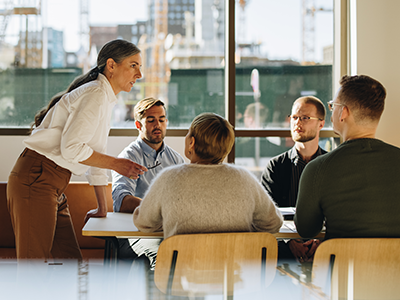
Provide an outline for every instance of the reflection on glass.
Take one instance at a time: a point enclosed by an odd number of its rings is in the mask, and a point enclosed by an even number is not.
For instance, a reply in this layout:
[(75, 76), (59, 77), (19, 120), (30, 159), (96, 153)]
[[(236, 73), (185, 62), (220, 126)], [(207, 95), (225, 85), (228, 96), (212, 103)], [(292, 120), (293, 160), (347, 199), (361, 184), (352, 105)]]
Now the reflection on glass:
[[(0, 16), (3, 20), (0, 35), (0, 126), (17, 126), (28, 127), (33, 120), (36, 111), (45, 106), (53, 95), (66, 89), (71, 81), (77, 76), (87, 71), (96, 64), (97, 53), (106, 42), (120, 38), (136, 43), (142, 51), (144, 77), (135, 84), (130, 93), (120, 93), (112, 118), (112, 127), (134, 128), (133, 107), (138, 101), (149, 96), (159, 98), (165, 102), (171, 127), (186, 129), (194, 117), (203, 111), (211, 111), (225, 115), (224, 104), (224, 1), (214, 0), (195, 1), (191, 0), (160, 0), (134, 1), (134, 13), (128, 9), (113, 15), (109, 13), (109, 6), (103, 5), (98, 1), (71, 0), (64, 4), (58, 1), (37, 1), (1, 1), (0, 6)], [(117, 7), (132, 7), (132, 0), (114, 0), (113, 5)]]
[[(271, 0), (253, 0), (251, 1), (240, 1), (236, 11), (236, 39), (237, 43), (236, 56), (236, 128), (290, 128), (287, 116), (290, 112), (292, 104), (298, 97), (310, 95), (318, 97), (325, 103), (332, 98), (333, 0), (302, 1), (298, 0), (277, 1)], [(256, 117), (264, 120), (256, 127), (249, 127), (245, 118), (247, 108), (259, 102), (262, 108)], [(329, 115), (325, 127), (331, 127)], [(265, 110), (269, 111), (265, 117)]]
[[(54, 94), (66, 89), (74, 77), (94, 66), (98, 51), (107, 42), (113, 39), (122, 38), (137, 44), (142, 51), (144, 77), (135, 84), (130, 93), (119, 93), (112, 120), (112, 127), (134, 127), (132, 112), (134, 106), (139, 100), (149, 96), (159, 98), (166, 103), (170, 127), (186, 129), (191, 120), (201, 112), (211, 111), (225, 116), (224, 74), (225, 26), (225, 0), (152, 0), (134, 1), (134, 11), (121, 9), (119, 14), (110, 15), (108, 6), (96, 1), (71, 0), (67, 2), (34, 0), (30, 1), (1, 1), (0, 6), (0, 16), (3, 21), (0, 34), (0, 126), (29, 126), (36, 111), (45, 105)], [(292, 0), (281, 1), (269, 0), (254, 0), (250, 1), (235, 1), (236, 7), (236, 128), (288, 128), (286, 119), (293, 101), (300, 95), (315, 95), (324, 102), (332, 99), (333, 0), (316, 0), (312, 1)], [(253, 103), (257, 103), (254, 124), (247, 126), (244, 117), (246, 108)], [(115, 7), (132, 7), (132, 0), (114, 0)], [(326, 126), (330, 126), (328, 115)]]

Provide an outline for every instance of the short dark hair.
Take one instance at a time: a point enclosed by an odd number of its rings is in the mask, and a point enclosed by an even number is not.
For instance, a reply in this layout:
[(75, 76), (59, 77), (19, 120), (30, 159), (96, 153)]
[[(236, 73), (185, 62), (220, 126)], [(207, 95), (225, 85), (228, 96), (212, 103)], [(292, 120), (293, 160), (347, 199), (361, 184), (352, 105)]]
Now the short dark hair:
[(317, 111), (317, 117), (321, 119), (321, 120), (325, 120), (326, 114), (326, 109), (322, 101), (316, 97), (312, 96), (304, 96), (297, 98), (293, 104), (293, 106), (296, 102), (300, 101), (306, 104), (309, 104), (314, 105)]
[(352, 109), (357, 120), (369, 119), (372, 120), (379, 120), (384, 110), (384, 103), (386, 96), (386, 91), (383, 85), (376, 80), (366, 75), (356, 75), (352, 76), (344, 75), (340, 81), (341, 87), (337, 96), (341, 103)]

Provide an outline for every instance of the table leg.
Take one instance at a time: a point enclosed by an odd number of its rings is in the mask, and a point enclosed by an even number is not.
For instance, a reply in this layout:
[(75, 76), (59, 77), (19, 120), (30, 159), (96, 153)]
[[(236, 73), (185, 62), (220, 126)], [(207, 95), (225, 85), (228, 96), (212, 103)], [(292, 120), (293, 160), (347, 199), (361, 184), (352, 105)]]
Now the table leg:
[(118, 239), (115, 237), (97, 237), (105, 240), (104, 262), (105, 267), (106, 266), (110, 266), (111, 267), (114, 263), (116, 266), (119, 255), (119, 246)]

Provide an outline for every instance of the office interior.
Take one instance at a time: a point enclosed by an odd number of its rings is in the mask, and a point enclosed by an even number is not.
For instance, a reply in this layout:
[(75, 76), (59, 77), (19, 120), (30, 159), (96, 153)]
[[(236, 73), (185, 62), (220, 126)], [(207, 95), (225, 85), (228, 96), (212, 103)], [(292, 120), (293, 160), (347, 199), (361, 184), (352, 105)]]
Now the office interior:
[[(335, 34), (333, 88), (337, 90), (340, 77), (346, 74), (366, 74), (380, 81), (385, 87), (387, 91), (387, 97), (384, 111), (377, 132), (377, 138), (400, 148), (400, 135), (396, 133), (399, 123), (398, 113), (400, 109), (400, 88), (398, 70), (400, 70), (400, 62), (399, 58), (400, 40), (397, 30), (400, 26), (400, 20), (397, 15), (400, 10), (400, 1), (394, 0), (335, 0)], [(0, 181), (6, 182), (15, 161), (24, 148), (22, 142), (25, 136), (21, 135), (0, 135), (0, 142)], [(108, 154), (116, 156), (128, 144), (132, 141), (133, 136), (110, 136), (108, 140)], [(184, 136), (167, 137), (165, 142), (184, 156)], [(72, 178), (76, 181), (85, 181), (84, 176)], [(234, 33), (230, 33), (231, 38)]]

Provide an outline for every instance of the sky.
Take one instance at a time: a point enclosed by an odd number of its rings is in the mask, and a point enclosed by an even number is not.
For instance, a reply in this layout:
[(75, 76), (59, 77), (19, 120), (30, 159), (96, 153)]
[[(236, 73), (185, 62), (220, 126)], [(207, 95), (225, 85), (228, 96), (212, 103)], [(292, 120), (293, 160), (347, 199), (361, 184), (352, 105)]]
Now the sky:
[[(302, 47), (301, 36), (302, 27), (301, 16), (301, 6), (302, 0), (247, 0), (245, 11), (246, 42), (262, 42), (262, 53), (271, 59), (289, 59), (300, 60)], [(94, 26), (105, 25), (132, 24), (138, 21), (147, 20), (147, 0), (89, 0), (89, 24)], [(64, 45), (66, 51), (78, 51), (81, 42), (77, 37), (80, 30), (79, 12), (80, 0), (42, 0), (43, 15), (41, 24), (55, 29), (64, 31)], [(318, 11), (315, 15), (315, 34), (316, 38), (315, 51), (316, 60), (320, 61), (322, 57), (322, 48), (332, 44), (333, 30), (333, 24), (332, 13)], [(18, 28), (24, 27), (25, 19), (18, 17), (14, 17), (9, 26), (9, 32), (14, 32), (14, 44), (16, 39)], [(333, 0), (314, 0), (316, 7), (332, 8)], [(30, 18), (29, 25), (31, 29), (41, 25), (40, 21)], [(30, 2), (38, 2), (38, 0), (33, 0)]]
[[(302, 41), (301, 37), (302, 31), (302, 12), (301, 8), (302, 0), (250, 0), (246, 7), (246, 25), (249, 39), (255, 41), (261, 40), (263, 44), (262, 48), (270, 59), (280, 59), (291, 58), (298, 61), (302, 56)], [(321, 12), (315, 13), (315, 53), (317, 60), (321, 60), (323, 47), (333, 44), (333, 13)], [(314, 0), (316, 8), (328, 8), (332, 9), (333, 0)]]

